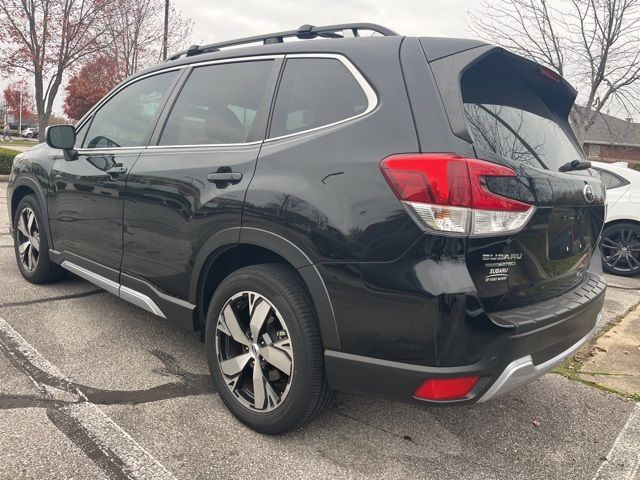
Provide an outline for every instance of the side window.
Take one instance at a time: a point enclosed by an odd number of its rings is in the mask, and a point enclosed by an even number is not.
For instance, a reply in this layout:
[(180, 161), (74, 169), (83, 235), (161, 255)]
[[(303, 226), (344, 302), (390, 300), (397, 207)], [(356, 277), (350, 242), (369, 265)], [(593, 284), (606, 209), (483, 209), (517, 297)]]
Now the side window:
[(147, 138), (154, 126), (154, 120), (164, 96), (178, 73), (177, 70), (153, 76), (137, 81), (120, 91), (95, 113), (88, 130), (84, 144), (84, 148), (103, 148), (144, 146)]
[(210, 65), (194, 68), (181, 91), (165, 124), (160, 140), (159, 145), (192, 145), (241, 143), (245, 142), (252, 127), (258, 108), (263, 97), (273, 61), (269, 60)]
[(598, 169), (597, 170), (600, 174), (601, 178), (604, 183), (607, 190), (618, 188), (624, 186), (629, 183), (610, 172)]
[(80, 149), (83, 144), (85, 135), (86, 135), (88, 127), (91, 122), (91, 119), (88, 119), (76, 132), (76, 138), (75, 149)]
[(345, 65), (337, 59), (329, 58), (294, 58), (287, 60), (276, 99), (270, 134), (271, 138), (277, 137), (334, 123), (357, 115), (367, 110), (368, 102), (365, 92)]

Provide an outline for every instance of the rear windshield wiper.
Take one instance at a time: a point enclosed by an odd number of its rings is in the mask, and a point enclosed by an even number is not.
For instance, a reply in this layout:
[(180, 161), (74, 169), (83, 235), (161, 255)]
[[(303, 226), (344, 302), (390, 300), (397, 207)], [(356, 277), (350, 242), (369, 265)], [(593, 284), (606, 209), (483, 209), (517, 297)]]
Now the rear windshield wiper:
[(565, 172), (577, 170), (584, 170), (588, 169), (592, 166), (590, 161), (576, 159), (566, 163), (559, 167), (559, 172)]

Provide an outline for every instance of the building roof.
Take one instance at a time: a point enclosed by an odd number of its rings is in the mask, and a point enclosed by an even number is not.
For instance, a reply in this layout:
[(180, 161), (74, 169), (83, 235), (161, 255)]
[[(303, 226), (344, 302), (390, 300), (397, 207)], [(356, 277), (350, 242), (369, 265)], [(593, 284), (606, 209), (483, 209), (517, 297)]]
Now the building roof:
[[(600, 113), (596, 118), (595, 122), (586, 133), (584, 139), (584, 143), (590, 143), (621, 146), (640, 147), (640, 124), (634, 122), (630, 120), (621, 119), (607, 114)], [(577, 106), (573, 108), (582, 108)]]

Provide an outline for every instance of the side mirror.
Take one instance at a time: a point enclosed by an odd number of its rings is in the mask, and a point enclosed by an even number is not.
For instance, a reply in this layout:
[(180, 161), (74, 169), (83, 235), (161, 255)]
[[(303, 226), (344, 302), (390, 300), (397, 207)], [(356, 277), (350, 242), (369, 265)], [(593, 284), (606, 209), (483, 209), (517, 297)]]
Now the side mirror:
[(51, 148), (64, 150), (66, 160), (76, 159), (77, 153), (74, 148), (76, 141), (76, 133), (74, 125), (55, 125), (47, 127), (46, 134), (46, 142)]

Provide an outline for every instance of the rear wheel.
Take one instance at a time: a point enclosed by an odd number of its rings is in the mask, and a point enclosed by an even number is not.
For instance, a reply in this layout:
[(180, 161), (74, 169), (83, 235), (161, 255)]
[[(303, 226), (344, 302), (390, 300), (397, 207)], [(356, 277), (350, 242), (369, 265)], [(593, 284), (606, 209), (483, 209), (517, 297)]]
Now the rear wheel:
[(640, 224), (626, 222), (618, 223), (605, 227), (602, 235), (601, 246), (604, 270), (609, 273), (626, 276), (631, 276), (640, 274)]
[(44, 224), (44, 219), (35, 195), (27, 195), (19, 202), (14, 220), (14, 246), (17, 263), (23, 277), (28, 281), (35, 284), (42, 284), (57, 281), (64, 277), (66, 271), (50, 260), (49, 253), (49, 243)]
[(329, 403), (330, 393), (325, 377), (322, 345), (313, 309), (302, 286), (293, 271), (281, 265), (271, 264), (243, 268), (228, 276), (217, 289), (211, 302), (207, 317), (205, 341), (209, 368), (220, 397), (232, 413), (246, 425), (261, 433), (276, 434), (302, 426), (323, 411)]

